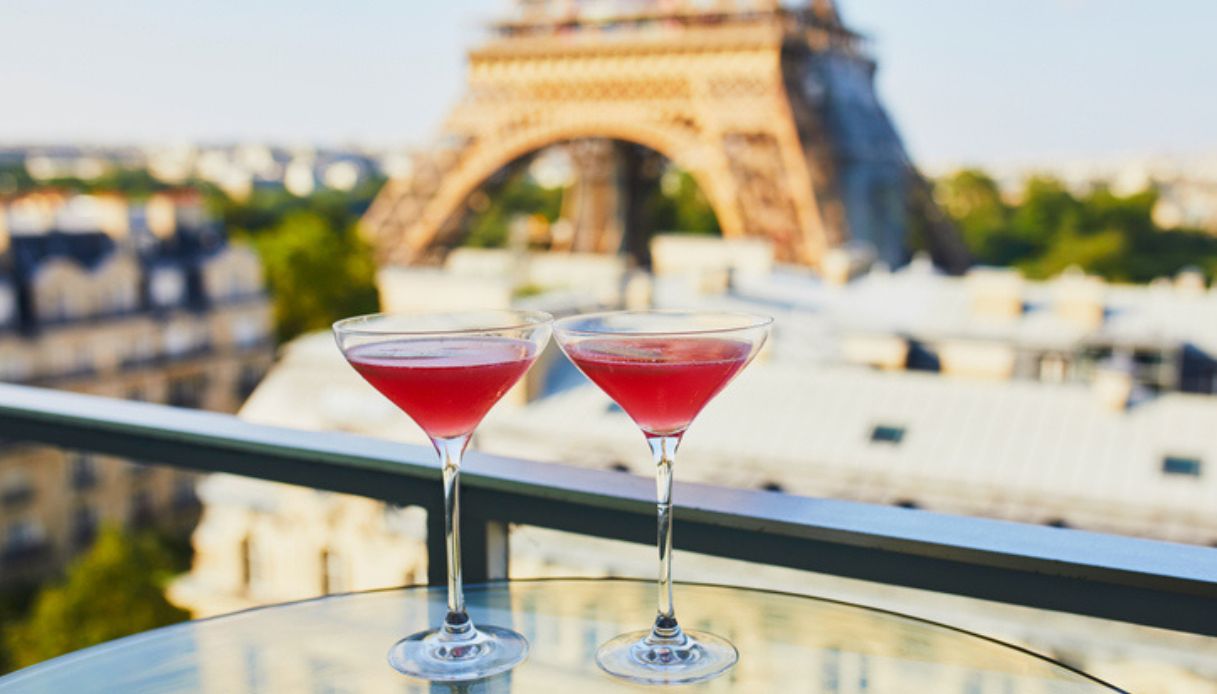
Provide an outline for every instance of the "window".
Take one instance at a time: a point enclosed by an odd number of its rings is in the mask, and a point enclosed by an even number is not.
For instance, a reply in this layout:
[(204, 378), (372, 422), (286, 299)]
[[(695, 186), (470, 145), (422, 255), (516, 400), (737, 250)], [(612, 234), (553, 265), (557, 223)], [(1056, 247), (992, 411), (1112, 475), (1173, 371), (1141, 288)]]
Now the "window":
[(251, 535), (246, 535), (241, 544), (241, 576), (242, 584), (247, 595), (252, 595), (265, 590), (264, 584), (269, 578), (267, 571), (268, 567), (263, 553), (258, 544), (254, 542)]
[(240, 564), (241, 570), (240, 581), (241, 585), (248, 594), (253, 578), (253, 562), (252, 555), (253, 551), (251, 538), (247, 535), (241, 542), (240, 551)]
[(823, 652), (821, 663), (821, 673), (822, 691), (835, 693), (840, 691), (841, 671), (841, 652), (835, 648), (829, 648)]
[(194, 330), (190, 326), (179, 323), (169, 325), (164, 334), (164, 353), (171, 357), (177, 357), (189, 354), (198, 348), (198, 340)]
[(95, 462), (90, 454), (77, 454), (71, 460), (71, 483), (74, 490), (81, 491), (91, 489), (97, 485), (98, 477)]
[(86, 345), (79, 345), (75, 352), (75, 363), (71, 370), (71, 374), (87, 374), (94, 372), (94, 361), (93, 354)]
[(904, 427), (891, 425), (875, 425), (870, 434), (870, 441), (874, 443), (887, 444), (895, 446), (900, 444), (905, 436), (906, 430)]
[(256, 365), (246, 365), (241, 367), (239, 374), (236, 391), (237, 397), (242, 402), (248, 398), (256, 388), (262, 378), (263, 372), (261, 367)]
[(630, 468), (623, 463), (619, 462), (615, 462), (609, 466), (609, 469), (617, 472), (630, 473)]
[(32, 374), (32, 364), (29, 356), (22, 354), (7, 353), (0, 360), (0, 381), (13, 382), (20, 382), (28, 379)]
[(321, 554), (321, 592), (324, 594), (341, 593), (349, 590), (349, 579), (346, 564), (340, 555), (325, 548)]
[(199, 373), (193, 375), (175, 378), (170, 381), (168, 387), (168, 403), (172, 406), (198, 409), (202, 406), (207, 385), (207, 379), (206, 374)]
[(1202, 463), (1201, 459), (1194, 457), (1168, 455), (1163, 457), (1162, 462), (1162, 472), (1167, 475), (1181, 475), (1199, 477), (1202, 469)]
[(74, 514), (72, 534), (73, 540), (77, 547), (84, 547), (90, 545), (96, 537), (98, 521), (96, 511), (88, 506), (82, 506), (77, 508)]
[(44, 527), (36, 521), (20, 520), (10, 524), (6, 530), (3, 554), (10, 559), (30, 556), (39, 552), (46, 547), (46, 532)]
[(16, 311), (16, 303), (14, 295), (8, 285), (0, 286), (0, 325), (6, 325), (10, 323), (14, 320)]
[(239, 347), (246, 347), (256, 345), (266, 337), (266, 331), (260, 319), (250, 316), (234, 320), (232, 327), (232, 342)]
[(777, 482), (769, 481), (760, 486), (762, 490), (770, 492), (783, 493), (785, 490), (783, 486)]
[(154, 519), (155, 511), (151, 495), (145, 490), (140, 490), (133, 495), (129, 508), (128, 521), (129, 525), (135, 528), (145, 528), (150, 526)]
[(172, 500), (174, 506), (178, 508), (188, 508), (197, 505), (198, 501), (195, 489), (194, 479), (190, 477), (178, 477), (174, 482), (174, 488)]
[(11, 470), (5, 476), (3, 481), (0, 485), (0, 504), (6, 507), (21, 507), (33, 499), (35, 491), (26, 474), (20, 470)]
[(185, 289), (185, 279), (180, 271), (172, 268), (164, 268), (153, 272), (149, 282), (149, 293), (152, 304), (157, 307), (169, 307), (181, 303), (184, 297)]

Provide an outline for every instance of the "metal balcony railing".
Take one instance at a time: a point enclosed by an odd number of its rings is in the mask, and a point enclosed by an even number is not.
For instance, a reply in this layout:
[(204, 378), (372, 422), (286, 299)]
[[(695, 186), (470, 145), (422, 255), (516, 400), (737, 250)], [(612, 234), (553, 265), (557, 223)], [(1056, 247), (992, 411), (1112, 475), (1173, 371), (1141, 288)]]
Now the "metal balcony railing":
[[(678, 548), (730, 558), (1208, 635), (1217, 635), (1217, 549), (852, 502), (811, 498), (676, 482)], [(431, 582), (443, 584), (444, 558), (439, 467), (430, 448), (338, 433), (307, 432), (255, 425), (230, 416), (11, 385), (0, 385), (0, 437), (86, 450), (203, 471), (225, 472), (427, 508)], [(508, 523), (520, 523), (621, 540), (654, 543), (654, 481), (643, 477), (471, 453), (463, 469), (462, 525), (466, 581), (506, 577)]]

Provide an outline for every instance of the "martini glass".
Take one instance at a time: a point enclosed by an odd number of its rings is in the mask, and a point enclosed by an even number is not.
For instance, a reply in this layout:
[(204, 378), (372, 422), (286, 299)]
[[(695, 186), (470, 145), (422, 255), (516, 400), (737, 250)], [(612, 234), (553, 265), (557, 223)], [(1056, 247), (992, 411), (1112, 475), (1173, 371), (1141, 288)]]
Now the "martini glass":
[(443, 479), (448, 595), (446, 616), (441, 626), (406, 637), (394, 645), (387, 656), (392, 667), (407, 675), (434, 681), (462, 681), (484, 678), (510, 669), (525, 659), (529, 647), (524, 637), (511, 629), (484, 625), (475, 627), (467, 614), (462, 589), (459, 514), (459, 473), (462, 456), (473, 432), (490, 408), (524, 375), (540, 353), (550, 336), (552, 317), (542, 312), (506, 311), (469, 312), (410, 315), (377, 314), (341, 320), (332, 326), (338, 345), (349, 362), (362, 377), (409, 416), (427, 433), (439, 456)]
[(557, 321), (553, 327), (559, 346), (580, 370), (616, 402), (641, 429), (652, 452), (657, 471), (658, 547), (659, 559), (657, 617), (651, 629), (620, 635), (599, 647), (596, 658), (600, 668), (617, 677), (646, 684), (686, 684), (711, 679), (729, 670), (738, 661), (738, 652), (728, 640), (708, 633), (683, 630), (676, 620), (671, 583), (672, 518), (672, 469), (677, 449), (686, 430), (703, 408), (749, 363), (766, 340), (772, 318), (732, 313), (664, 311), (625, 311), (576, 316)]

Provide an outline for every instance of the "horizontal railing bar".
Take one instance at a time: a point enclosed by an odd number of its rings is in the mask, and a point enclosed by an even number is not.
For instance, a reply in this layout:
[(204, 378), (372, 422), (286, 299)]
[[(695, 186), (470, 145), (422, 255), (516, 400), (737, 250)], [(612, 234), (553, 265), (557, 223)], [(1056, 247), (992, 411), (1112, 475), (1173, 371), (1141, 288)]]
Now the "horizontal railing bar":
[[(677, 482), (674, 498), (677, 505), (676, 546), (707, 554), (1217, 636), (1217, 549), (867, 504)], [(0, 385), (0, 437), (88, 450), (205, 471), (224, 472), (432, 508), (438, 503), (440, 471), (430, 448), (339, 433), (307, 432), (252, 424), (230, 416), (20, 386)], [(479, 519), (527, 524), (608, 538), (650, 543), (654, 541), (653, 481), (632, 475), (470, 453), (462, 474), (466, 510)]]

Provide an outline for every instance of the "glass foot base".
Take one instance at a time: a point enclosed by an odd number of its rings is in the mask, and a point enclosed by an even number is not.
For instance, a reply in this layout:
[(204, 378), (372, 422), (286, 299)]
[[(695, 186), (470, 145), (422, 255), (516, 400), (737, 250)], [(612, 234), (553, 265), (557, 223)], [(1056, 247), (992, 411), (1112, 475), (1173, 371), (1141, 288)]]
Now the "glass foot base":
[(416, 633), (397, 642), (388, 653), (389, 664), (398, 671), (409, 676), (432, 681), (465, 681), (485, 678), (508, 671), (523, 661), (528, 655), (528, 642), (521, 634), (509, 629), (491, 626), (479, 626), (471, 635), (456, 641), (439, 629)]
[(604, 644), (597, 650), (596, 663), (606, 672), (618, 678), (645, 684), (689, 684), (712, 679), (730, 670), (738, 661), (738, 651), (729, 641), (715, 635), (696, 631), (684, 631), (669, 639), (655, 639), (650, 630), (622, 634)]

